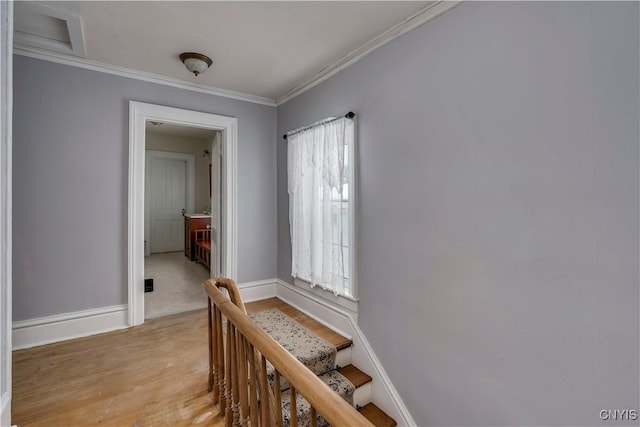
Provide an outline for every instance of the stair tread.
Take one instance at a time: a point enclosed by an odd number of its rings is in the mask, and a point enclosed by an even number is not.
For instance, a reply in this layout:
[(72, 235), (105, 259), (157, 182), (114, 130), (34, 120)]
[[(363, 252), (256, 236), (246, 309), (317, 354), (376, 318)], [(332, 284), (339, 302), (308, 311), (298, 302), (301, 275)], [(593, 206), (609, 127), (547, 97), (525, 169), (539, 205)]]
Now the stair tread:
[(397, 426), (397, 422), (378, 407), (374, 403), (370, 403), (360, 408), (359, 407), (359, 412), (373, 424), (377, 427), (393, 427)]
[(344, 367), (338, 369), (338, 372), (350, 381), (354, 386), (356, 388), (360, 387), (372, 381), (372, 377), (362, 371), (358, 368), (351, 364)]
[[(248, 314), (251, 319), (284, 348), (316, 375), (335, 369), (336, 350), (335, 346), (323, 339), (288, 316), (277, 308), (273, 308), (262, 311)], [(288, 381), (283, 381), (282, 390), (288, 388)], [(273, 370), (269, 365), (267, 370), (270, 377)]]
[(244, 304), (248, 313), (255, 313), (270, 308), (276, 308), (286, 315), (325, 340), (336, 347), (336, 351), (351, 347), (352, 341), (329, 328), (295, 308), (281, 300), (275, 297)]

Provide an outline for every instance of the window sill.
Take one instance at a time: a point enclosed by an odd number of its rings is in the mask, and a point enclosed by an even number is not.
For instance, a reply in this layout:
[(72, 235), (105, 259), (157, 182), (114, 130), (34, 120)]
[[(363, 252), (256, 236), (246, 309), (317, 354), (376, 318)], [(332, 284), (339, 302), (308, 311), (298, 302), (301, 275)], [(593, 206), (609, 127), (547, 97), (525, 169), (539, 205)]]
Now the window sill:
[(356, 298), (340, 295), (336, 296), (333, 292), (325, 290), (318, 286), (312, 288), (309, 282), (302, 279), (294, 278), (294, 285), (302, 290), (322, 299), (326, 303), (345, 309), (352, 313), (357, 315), (358, 311), (358, 304), (359, 300)]

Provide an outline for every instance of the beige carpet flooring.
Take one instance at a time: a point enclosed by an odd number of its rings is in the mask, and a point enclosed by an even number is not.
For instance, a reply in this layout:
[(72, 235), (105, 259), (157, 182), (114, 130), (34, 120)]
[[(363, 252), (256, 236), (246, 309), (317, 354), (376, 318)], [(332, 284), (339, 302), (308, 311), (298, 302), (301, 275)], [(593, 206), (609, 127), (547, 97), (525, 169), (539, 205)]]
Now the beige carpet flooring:
[(145, 318), (153, 318), (207, 307), (207, 296), (201, 284), (209, 277), (209, 272), (203, 265), (192, 262), (181, 252), (172, 252), (168, 253), (154, 254), (145, 258), (145, 278), (154, 278), (154, 292), (145, 293)]

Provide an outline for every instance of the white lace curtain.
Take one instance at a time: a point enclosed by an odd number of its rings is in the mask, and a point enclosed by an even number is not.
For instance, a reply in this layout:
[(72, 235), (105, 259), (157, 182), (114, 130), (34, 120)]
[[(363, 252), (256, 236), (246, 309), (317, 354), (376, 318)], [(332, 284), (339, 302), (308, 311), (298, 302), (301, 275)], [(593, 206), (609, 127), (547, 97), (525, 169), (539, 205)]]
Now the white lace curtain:
[(289, 214), (292, 249), (292, 276), (309, 282), (312, 287), (319, 286), (336, 294), (349, 295), (349, 268), (342, 242), (348, 242), (348, 214), (341, 214), (348, 197), (348, 174), (345, 155), (354, 137), (354, 123), (352, 119), (340, 118), (320, 122), (307, 129), (288, 135), (288, 188), (290, 208)]

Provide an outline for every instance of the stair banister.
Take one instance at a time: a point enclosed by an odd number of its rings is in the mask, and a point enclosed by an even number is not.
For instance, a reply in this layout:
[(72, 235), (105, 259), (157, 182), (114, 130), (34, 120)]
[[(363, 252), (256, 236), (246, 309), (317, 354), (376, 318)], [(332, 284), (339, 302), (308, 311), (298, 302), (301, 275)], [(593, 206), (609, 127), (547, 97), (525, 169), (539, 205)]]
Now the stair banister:
[[(312, 407), (312, 415), (319, 414), (333, 426), (374, 426), (367, 419), (323, 382), (248, 317), (236, 283), (229, 279), (209, 279), (203, 284), (208, 295), (209, 323), (209, 347), (210, 355), (209, 390), (213, 392), (214, 403), (220, 404), (220, 412), (225, 420), (225, 426), (282, 426), (280, 402), (274, 398), (280, 395), (279, 388), (280, 377), (284, 377), (291, 385), (292, 413), (289, 418), (292, 427), (298, 423), (295, 412), (295, 393), (302, 395)], [(265, 364), (268, 360), (275, 369), (277, 393), (273, 391), (267, 380)], [(226, 318), (226, 334), (222, 333), (222, 317)], [(229, 294), (231, 301), (218, 289), (225, 288)]]

